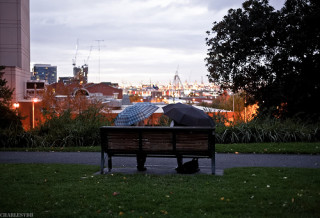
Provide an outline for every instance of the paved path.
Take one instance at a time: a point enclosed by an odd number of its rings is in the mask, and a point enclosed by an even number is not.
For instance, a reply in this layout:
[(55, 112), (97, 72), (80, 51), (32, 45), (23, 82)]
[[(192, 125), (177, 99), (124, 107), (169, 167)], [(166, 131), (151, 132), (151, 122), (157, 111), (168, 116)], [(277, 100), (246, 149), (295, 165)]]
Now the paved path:
[[(281, 155), (277, 154), (273, 155), (267, 154), (216, 154), (216, 171), (218, 175), (222, 175), (224, 169), (236, 167), (287, 167), (310, 168), (320, 168), (320, 155)], [(0, 163), (51, 163), (74, 164), (78, 164), (95, 165), (100, 166), (100, 152), (0, 152)], [(148, 169), (145, 173), (154, 174), (174, 174), (177, 163), (175, 158), (147, 158), (146, 164), (145, 164)], [(113, 168), (112, 172), (131, 173), (136, 173), (136, 159), (132, 157), (113, 157)], [(210, 163), (211, 163), (210, 159), (199, 159), (200, 173), (210, 174), (211, 170)]]

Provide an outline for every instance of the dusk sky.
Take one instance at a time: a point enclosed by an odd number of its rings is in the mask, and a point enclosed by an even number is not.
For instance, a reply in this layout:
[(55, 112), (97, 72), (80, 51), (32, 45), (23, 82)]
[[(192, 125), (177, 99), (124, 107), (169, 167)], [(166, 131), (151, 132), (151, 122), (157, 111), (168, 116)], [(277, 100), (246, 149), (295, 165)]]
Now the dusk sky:
[[(163, 84), (172, 81), (177, 70), (182, 81), (196, 82), (208, 82), (205, 61), (207, 50), (205, 43), (206, 31), (211, 29), (213, 21), (220, 21), (230, 8), (240, 8), (243, 0), (53, 0), (30, 0), (31, 44), (31, 67), (35, 64), (50, 64), (58, 67), (58, 77), (65, 76), (72, 76), (72, 61), (75, 57), (77, 40), (78, 42), (78, 52), (75, 65), (80, 66), (87, 62), (89, 66), (89, 82), (110, 82), (122, 84), (150, 84)], [(283, 5), (285, 0), (270, 0), (270, 5), (279, 10)], [(98, 45), (100, 41), (100, 75), (99, 72), (99, 52)]]

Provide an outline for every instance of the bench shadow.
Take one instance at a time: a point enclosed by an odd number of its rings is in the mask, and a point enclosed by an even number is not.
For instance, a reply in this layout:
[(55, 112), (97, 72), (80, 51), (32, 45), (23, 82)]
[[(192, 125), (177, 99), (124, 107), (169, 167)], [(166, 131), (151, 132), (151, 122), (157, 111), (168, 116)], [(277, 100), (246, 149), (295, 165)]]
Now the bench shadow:
[[(138, 171), (136, 167), (114, 167), (109, 173), (108, 168), (104, 168), (103, 174), (133, 174), (152, 175), (212, 175), (211, 172), (211, 168), (209, 167), (200, 167), (200, 171), (195, 173), (189, 174), (180, 174), (176, 172), (175, 168), (166, 168), (158, 166), (154, 166), (146, 165), (147, 170), (145, 171)], [(216, 176), (223, 176), (223, 169), (216, 169)], [(94, 175), (99, 175), (101, 171), (97, 171), (99, 172), (94, 173)]]

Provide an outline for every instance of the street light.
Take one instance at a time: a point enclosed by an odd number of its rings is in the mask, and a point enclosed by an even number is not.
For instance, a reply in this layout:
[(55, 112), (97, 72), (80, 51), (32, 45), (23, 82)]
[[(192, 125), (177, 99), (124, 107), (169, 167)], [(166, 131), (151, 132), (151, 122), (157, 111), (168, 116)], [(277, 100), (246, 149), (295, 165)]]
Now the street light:
[(18, 107), (19, 109), (19, 103), (13, 103), (13, 106), (16, 111)]
[(35, 125), (34, 119), (35, 121), (35, 115), (34, 110), (35, 112), (34, 108), (34, 104), (39, 101), (38, 100), (37, 98), (33, 98), (32, 101), (32, 115), (33, 113), (32, 118), (32, 126), (33, 130), (35, 126), (34, 123)]
[(14, 104), (13, 102), (13, 106), (16, 114), (18, 114), (17, 110), (19, 107), (19, 103), (15, 102)]

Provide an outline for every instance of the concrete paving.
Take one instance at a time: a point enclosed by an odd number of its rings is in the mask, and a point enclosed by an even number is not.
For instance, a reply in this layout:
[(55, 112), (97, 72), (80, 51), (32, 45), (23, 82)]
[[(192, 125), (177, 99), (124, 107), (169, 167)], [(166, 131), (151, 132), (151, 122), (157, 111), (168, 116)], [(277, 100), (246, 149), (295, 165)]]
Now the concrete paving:
[[(275, 155), (267, 154), (222, 154), (218, 153), (216, 156), (216, 175), (223, 175), (223, 171), (228, 168), (241, 167), (286, 167), (309, 168), (320, 168), (320, 155), (289, 155), (273, 154)], [(100, 152), (0, 152), (0, 163), (50, 163), (94, 165), (100, 166), (100, 160), (101, 156)], [(176, 174), (175, 168), (177, 163), (175, 158), (154, 158), (148, 157), (146, 163), (147, 171), (143, 172), (138, 172), (136, 169), (136, 159), (133, 157), (113, 157), (113, 168), (111, 172), (107, 172), (106, 168), (104, 173), (121, 173), (130, 174), (134, 173), (151, 174)], [(200, 172), (197, 174), (211, 174), (211, 159), (199, 159)], [(185, 162), (191, 159), (184, 159)]]

